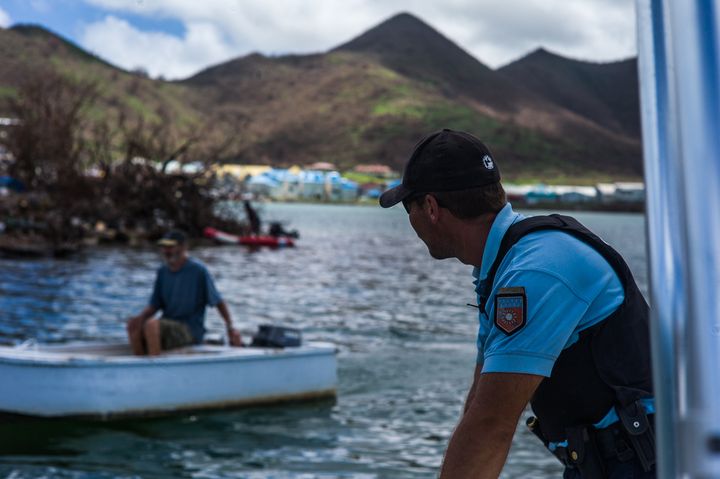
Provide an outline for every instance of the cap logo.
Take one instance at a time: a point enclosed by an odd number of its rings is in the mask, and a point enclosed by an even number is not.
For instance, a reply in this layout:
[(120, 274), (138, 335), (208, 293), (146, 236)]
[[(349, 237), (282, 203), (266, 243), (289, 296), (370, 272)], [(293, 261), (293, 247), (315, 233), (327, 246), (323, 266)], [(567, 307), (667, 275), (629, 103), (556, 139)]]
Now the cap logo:
[(494, 163), (492, 159), (489, 155), (485, 155), (483, 158), (483, 163), (486, 169), (490, 170), (494, 169)]

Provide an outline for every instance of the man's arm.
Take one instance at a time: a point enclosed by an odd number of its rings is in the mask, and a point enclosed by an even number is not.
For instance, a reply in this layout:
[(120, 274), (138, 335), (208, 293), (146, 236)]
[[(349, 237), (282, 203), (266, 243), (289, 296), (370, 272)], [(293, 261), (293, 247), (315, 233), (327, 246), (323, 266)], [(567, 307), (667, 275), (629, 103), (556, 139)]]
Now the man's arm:
[(482, 372), (482, 363), (477, 363), (474, 373), (473, 381), (467, 395), (463, 411), (463, 414), (465, 414), (470, 406), (473, 400), (475, 395), (475, 391), (481, 376)]
[(441, 479), (494, 479), (498, 477), (504, 465), (519, 418), (543, 377), (529, 374), (503, 373), (482, 373), (475, 385), (474, 392), (466, 407), (466, 411), (450, 439), (441, 471)]
[(217, 308), (226, 325), (228, 338), (231, 345), (234, 346), (242, 346), (241, 338), (240, 334), (233, 326), (232, 318), (225, 302), (221, 301), (217, 304)]

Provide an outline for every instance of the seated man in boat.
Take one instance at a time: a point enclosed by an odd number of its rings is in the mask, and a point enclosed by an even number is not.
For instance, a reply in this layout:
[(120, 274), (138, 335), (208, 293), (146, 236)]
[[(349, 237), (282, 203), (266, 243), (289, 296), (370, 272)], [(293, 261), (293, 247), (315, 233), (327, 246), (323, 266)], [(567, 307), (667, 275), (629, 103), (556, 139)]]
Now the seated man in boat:
[[(216, 306), (226, 325), (229, 340), (232, 346), (242, 346), (240, 334), (233, 326), (232, 319), (227, 306), (218, 292), (211, 275), (203, 264), (188, 256), (186, 236), (180, 231), (170, 231), (158, 243), (161, 247), (165, 264), (158, 269), (150, 303), (140, 314), (129, 319), (127, 326), (128, 335), (133, 351), (137, 355), (158, 355), (161, 351), (200, 343), (205, 333), (204, 321), (206, 305)], [(162, 311), (162, 318), (153, 317), (158, 311)]]

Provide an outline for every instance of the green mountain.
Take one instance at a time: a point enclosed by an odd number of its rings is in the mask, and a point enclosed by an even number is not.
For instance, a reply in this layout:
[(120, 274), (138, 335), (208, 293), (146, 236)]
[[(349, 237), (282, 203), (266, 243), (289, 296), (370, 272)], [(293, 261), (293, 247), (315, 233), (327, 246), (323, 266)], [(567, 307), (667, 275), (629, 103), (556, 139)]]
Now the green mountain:
[(114, 116), (122, 111), (142, 117), (149, 121), (158, 121), (161, 117), (170, 116), (180, 123), (195, 123), (200, 121), (200, 112), (194, 103), (195, 93), (183, 85), (153, 80), (118, 68), (43, 27), (31, 25), (18, 25), (8, 29), (0, 29), (0, 57), (2, 64), (0, 71), (0, 109), (3, 97), (17, 94), (18, 87), (26, 81), (29, 75), (41, 75), (49, 69), (59, 72), (68, 77), (92, 82), (98, 86), (100, 98), (92, 114)]
[(593, 85), (595, 76), (585, 77), (559, 73), (567, 82), (583, 82), (576, 89), (591, 92), (599, 89), (600, 105), (607, 105), (606, 117), (595, 113), (596, 109), (576, 107), (574, 99), (564, 101), (513, 77), (513, 69), (492, 70), (416, 17), (402, 13), (325, 54), (270, 57), (253, 54), (208, 68), (185, 80), (176, 82), (153, 80), (118, 69), (57, 36), (38, 27), (15, 27), (0, 31), (0, 56), (10, 68), (0, 68), (0, 97), (14, 94), (23, 77), (11, 72), (46, 65), (77, 77), (97, 79), (103, 89), (101, 115), (126, 109), (153, 119), (170, 118), (179, 123), (200, 125), (223, 121), (235, 141), (226, 161), (283, 165), (328, 161), (347, 169), (358, 163), (384, 163), (400, 170), (416, 140), (431, 130), (447, 127), (470, 131), (484, 140), (493, 150), (506, 179), (591, 182), (602, 179), (636, 179), (642, 175), (639, 135), (617, 125), (628, 114), (607, 101), (603, 85)]

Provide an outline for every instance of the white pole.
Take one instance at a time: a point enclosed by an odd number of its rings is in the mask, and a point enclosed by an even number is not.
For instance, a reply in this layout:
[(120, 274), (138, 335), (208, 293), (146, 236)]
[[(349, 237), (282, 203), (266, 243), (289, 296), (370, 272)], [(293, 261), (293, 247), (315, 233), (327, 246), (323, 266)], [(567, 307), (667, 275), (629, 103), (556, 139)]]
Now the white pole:
[(705, 478), (720, 477), (720, 211), (720, 51), (720, 0), (637, 0), (639, 61), (647, 199), (649, 255), (651, 292), (654, 383), (657, 402), (658, 456), (659, 478), (690, 477)]

